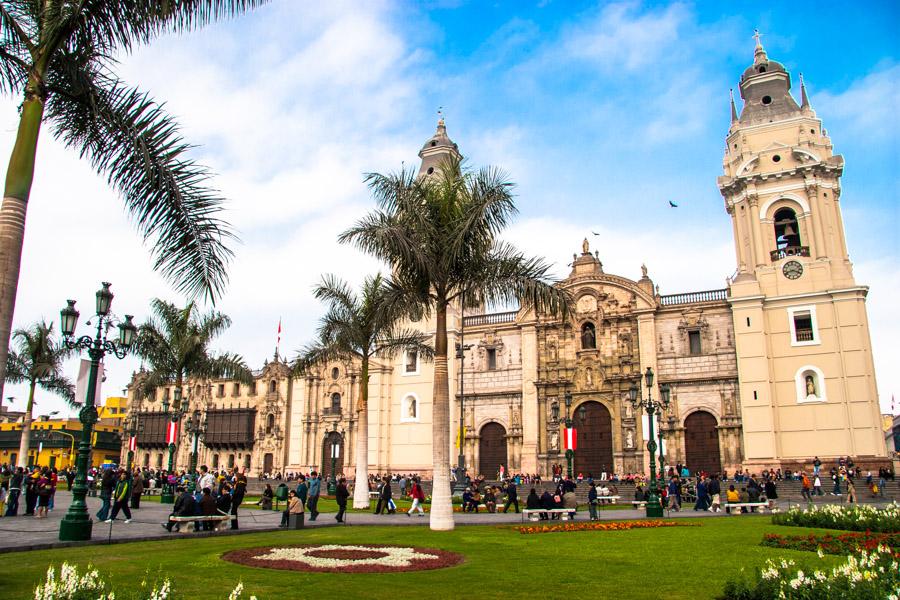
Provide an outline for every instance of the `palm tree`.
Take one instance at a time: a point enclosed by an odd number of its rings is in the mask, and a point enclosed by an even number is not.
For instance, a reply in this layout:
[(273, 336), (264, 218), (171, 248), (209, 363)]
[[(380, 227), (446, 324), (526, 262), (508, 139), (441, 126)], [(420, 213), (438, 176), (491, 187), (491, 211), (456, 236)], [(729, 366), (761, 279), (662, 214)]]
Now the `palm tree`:
[(353, 508), (369, 509), (368, 480), (368, 403), (370, 361), (377, 357), (393, 357), (399, 352), (409, 349), (416, 350), (422, 358), (430, 359), (433, 353), (432, 348), (424, 343), (427, 336), (414, 330), (398, 327), (403, 320), (421, 316), (417, 306), (398, 297), (392, 285), (379, 273), (364, 280), (360, 295), (355, 294), (345, 282), (331, 275), (324, 276), (322, 282), (314, 288), (314, 296), (329, 305), (326, 314), (322, 317), (317, 340), (300, 351), (295, 370), (301, 372), (316, 364), (331, 360), (360, 360), (360, 396), (356, 407), (357, 417), (356, 467)]
[[(210, 343), (231, 325), (230, 317), (216, 311), (200, 314), (195, 304), (191, 302), (185, 308), (178, 308), (174, 304), (155, 298), (150, 305), (154, 316), (139, 327), (135, 352), (149, 363), (149, 369), (139, 381), (135, 392), (138, 399), (154, 396), (156, 388), (173, 384), (180, 390), (187, 379), (231, 378), (246, 383), (252, 382), (252, 373), (240, 355), (226, 353), (213, 355), (209, 348)], [(172, 406), (176, 411), (180, 407), (176, 404)]]
[(511, 194), (512, 185), (502, 171), (491, 167), (473, 171), (464, 169), (459, 159), (449, 159), (430, 177), (418, 178), (412, 170), (393, 175), (369, 174), (366, 179), (380, 207), (341, 235), (339, 241), (351, 243), (391, 264), (397, 292), (436, 316), (433, 395), (433, 486), (430, 527), (437, 530), (448, 530), (454, 527), (450, 490), (450, 431), (447, 320), (448, 307), (464, 298), (467, 307), (518, 302), (542, 312), (558, 313), (567, 310), (569, 298), (565, 291), (553, 286), (548, 277), (549, 265), (540, 259), (526, 257), (510, 245), (499, 240), (498, 235), (516, 211)]
[(14, 384), (24, 383), (29, 385), (29, 395), (24, 417), (17, 466), (26, 467), (28, 456), (35, 391), (38, 386), (46, 391), (60, 396), (73, 406), (75, 401), (75, 390), (73, 385), (63, 374), (63, 361), (72, 353), (63, 343), (53, 338), (53, 325), (40, 321), (35, 323), (29, 328), (15, 331), (13, 338), (16, 349), (10, 349), (7, 357), (6, 380)]
[(209, 185), (209, 171), (186, 156), (190, 146), (182, 139), (178, 126), (157, 101), (117, 78), (115, 56), (165, 33), (189, 31), (219, 19), (235, 16), (266, 2), (257, 0), (0, 0), (0, 93), (22, 98), (16, 139), (9, 161), (0, 213), (0, 396), (2, 389), (19, 276), (27, 207), (34, 177), (37, 142), (43, 122), (50, 123), (52, 135), (80, 154), (119, 192), (143, 239), (151, 241), (154, 268), (175, 284), (177, 291), (214, 300), (224, 291), (235, 233), (220, 217), (223, 199)]

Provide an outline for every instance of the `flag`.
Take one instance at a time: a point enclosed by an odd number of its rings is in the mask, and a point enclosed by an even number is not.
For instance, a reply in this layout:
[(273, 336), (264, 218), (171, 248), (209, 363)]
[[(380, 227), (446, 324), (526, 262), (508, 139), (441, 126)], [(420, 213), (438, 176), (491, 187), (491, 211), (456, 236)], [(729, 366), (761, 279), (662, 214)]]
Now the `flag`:
[(38, 453), (40, 455), (42, 453), (43, 447), (43, 441), (39, 442), (39, 446)]
[(280, 316), (277, 331), (277, 347), (280, 347), (280, 341), (282, 329), (282, 323), (281, 318)]
[(458, 430), (458, 434), (457, 436), (455, 445), (458, 450), (461, 447), (462, 439), (464, 439), (465, 435), (466, 428), (464, 426), (462, 429)]
[(166, 444), (175, 444), (177, 439), (177, 428), (178, 422), (170, 420), (167, 429)]
[[(91, 361), (83, 358), (80, 362), (76, 384), (75, 402), (80, 405), (85, 401), (87, 394), (88, 381), (91, 367)], [(100, 363), (98, 369), (95, 398), (93, 403), (96, 407), (101, 405), (101, 386), (104, 376), (104, 365)]]
[(128, 449), (132, 452), (136, 451), (136, 436), (130, 436)]
[(571, 450), (575, 451), (577, 448), (577, 430), (574, 428), (566, 428), (564, 438), (564, 450)]

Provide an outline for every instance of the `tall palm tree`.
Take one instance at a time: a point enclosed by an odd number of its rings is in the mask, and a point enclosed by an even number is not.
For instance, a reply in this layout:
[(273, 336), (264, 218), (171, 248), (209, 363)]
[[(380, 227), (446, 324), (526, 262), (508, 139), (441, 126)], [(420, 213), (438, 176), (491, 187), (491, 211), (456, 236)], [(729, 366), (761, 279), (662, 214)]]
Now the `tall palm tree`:
[(554, 286), (548, 276), (550, 266), (540, 259), (527, 257), (497, 238), (516, 211), (511, 194), (512, 185), (502, 171), (491, 167), (473, 171), (464, 169), (459, 159), (449, 159), (443, 163), (434, 176), (418, 178), (412, 170), (390, 175), (368, 174), (367, 181), (379, 208), (340, 236), (340, 242), (349, 242), (391, 264), (398, 294), (436, 316), (433, 397), (433, 487), (430, 527), (437, 530), (448, 530), (454, 527), (450, 490), (450, 431), (447, 320), (447, 309), (464, 296), (467, 306), (482, 306), (515, 301), (543, 312), (564, 312), (570, 303), (566, 292)]
[(379, 273), (364, 280), (360, 294), (355, 294), (346, 282), (328, 274), (314, 289), (314, 296), (329, 305), (326, 314), (322, 317), (317, 340), (302, 350), (295, 364), (297, 371), (304, 371), (313, 365), (330, 360), (360, 360), (360, 396), (356, 406), (357, 418), (356, 463), (353, 508), (369, 509), (368, 471), (368, 402), (370, 361), (377, 357), (393, 357), (399, 352), (409, 349), (415, 349), (423, 359), (431, 359), (433, 349), (425, 343), (427, 335), (400, 326), (405, 319), (420, 317), (421, 313), (416, 304), (411, 304), (403, 297), (398, 297), (390, 282)]
[(52, 135), (87, 159), (120, 194), (143, 239), (151, 242), (155, 268), (175, 284), (177, 291), (214, 300), (222, 293), (227, 281), (227, 268), (233, 254), (229, 246), (237, 238), (229, 225), (220, 218), (223, 199), (209, 185), (209, 171), (186, 156), (190, 146), (182, 139), (178, 126), (157, 101), (117, 78), (115, 56), (165, 33), (189, 31), (216, 20), (237, 15), (263, 4), (263, 0), (0, 0), (0, 93), (22, 99), (17, 135), (8, 166), (0, 215), (0, 396), (2, 392), (7, 348), (12, 327), (24, 234), (26, 213), (34, 176), (37, 145), (42, 123), (50, 123)]
[[(135, 396), (142, 398), (152, 396), (157, 388), (173, 384), (180, 390), (187, 379), (232, 378), (245, 383), (252, 382), (252, 373), (241, 356), (228, 353), (217, 355), (210, 352), (209, 344), (232, 324), (229, 317), (214, 310), (202, 315), (192, 301), (183, 309), (161, 299), (154, 299), (150, 305), (154, 316), (139, 327), (136, 345), (136, 353), (148, 362), (149, 369), (139, 381)], [(173, 408), (180, 408), (176, 403)]]
[(75, 399), (75, 387), (63, 374), (63, 360), (72, 353), (62, 342), (54, 338), (52, 325), (39, 320), (29, 328), (16, 330), (13, 336), (13, 341), (16, 348), (10, 349), (7, 357), (6, 380), (13, 384), (26, 383), (29, 387), (29, 394), (24, 417), (17, 466), (26, 467), (28, 456), (35, 391), (37, 387), (62, 397), (73, 406)]

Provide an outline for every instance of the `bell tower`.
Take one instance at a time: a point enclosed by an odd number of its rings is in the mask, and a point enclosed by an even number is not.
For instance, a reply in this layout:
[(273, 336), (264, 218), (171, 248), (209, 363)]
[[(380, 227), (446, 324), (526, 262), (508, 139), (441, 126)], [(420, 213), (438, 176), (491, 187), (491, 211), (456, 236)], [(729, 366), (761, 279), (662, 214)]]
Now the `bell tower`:
[(791, 94), (791, 77), (782, 64), (769, 59), (757, 32), (753, 63), (744, 71), (739, 86), (743, 107), (739, 114), (733, 97), (723, 167), (717, 183), (732, 221), (737, 268), (729, 283), (729, 297), (733, 313), (742, 407), (745, 460), (748, 466), (792, 466), (817, 456), (883, 457), (885, 453), (879, 422), (879, 410), (865, 303), (868, 288), (855, 283), (846, 243), (840, 205), (843, 156), (833, 153), (832, 143), (810, 103), (801, 75), (799, 105)]

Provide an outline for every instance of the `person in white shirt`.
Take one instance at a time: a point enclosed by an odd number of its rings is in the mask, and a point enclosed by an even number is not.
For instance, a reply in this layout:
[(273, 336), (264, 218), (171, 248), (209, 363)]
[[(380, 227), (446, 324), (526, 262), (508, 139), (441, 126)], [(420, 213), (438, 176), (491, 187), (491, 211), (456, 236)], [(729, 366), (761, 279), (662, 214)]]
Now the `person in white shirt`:
[(208, 488), (214, 495), (217, 490), (216, 481), (215, 477), (209, 472), (207, 466), (203, 465), (201, 468), (201, 475), (198, 482), (198, 490), (202, 491), (203, 489)]

